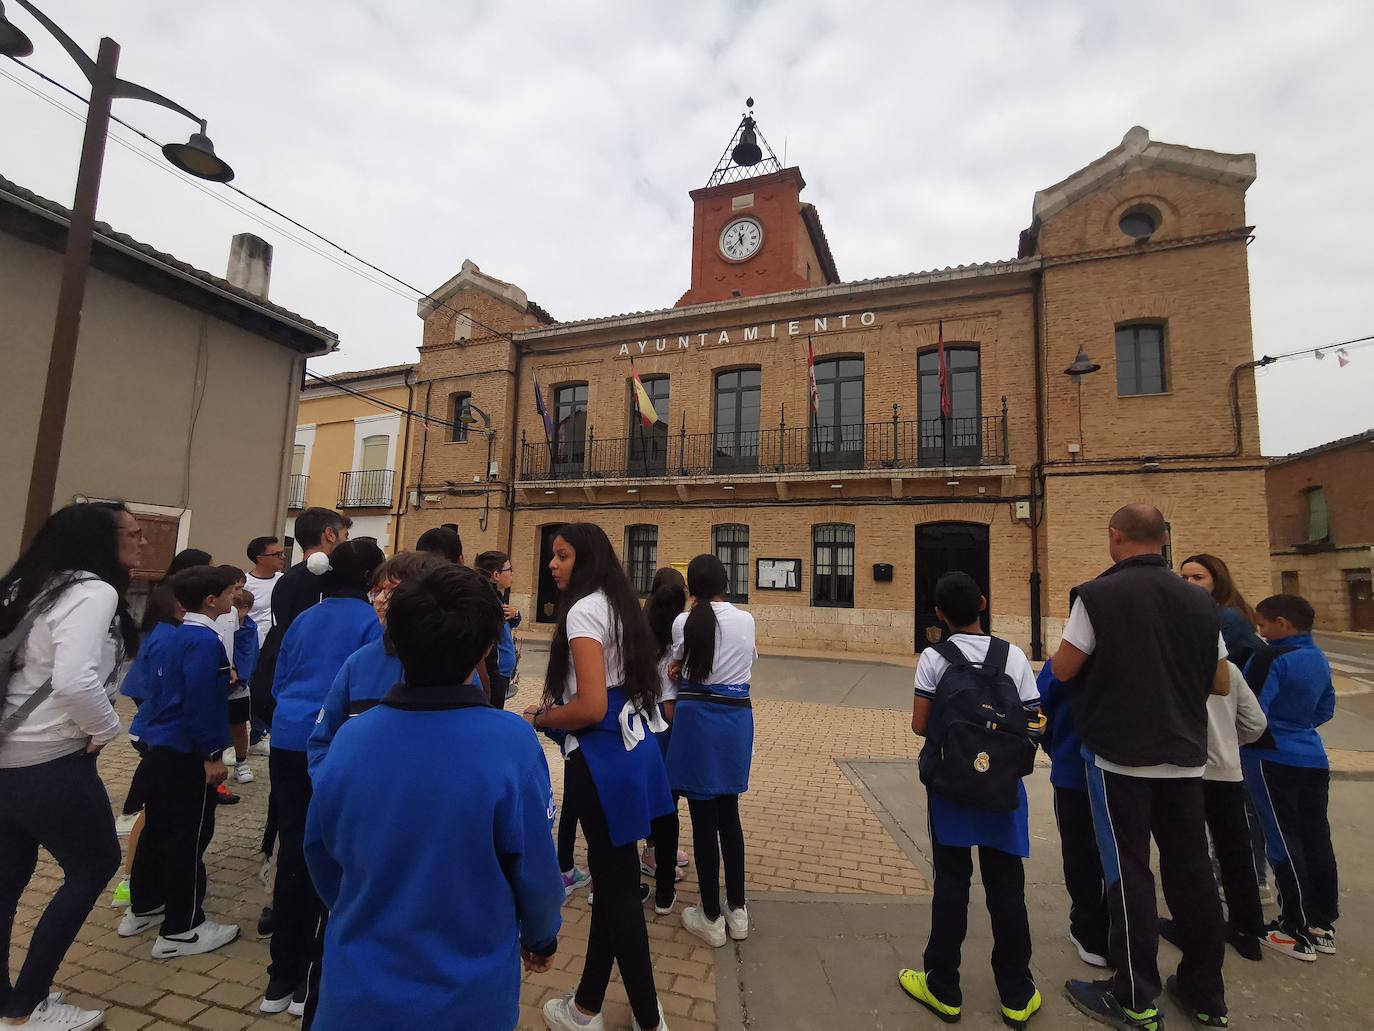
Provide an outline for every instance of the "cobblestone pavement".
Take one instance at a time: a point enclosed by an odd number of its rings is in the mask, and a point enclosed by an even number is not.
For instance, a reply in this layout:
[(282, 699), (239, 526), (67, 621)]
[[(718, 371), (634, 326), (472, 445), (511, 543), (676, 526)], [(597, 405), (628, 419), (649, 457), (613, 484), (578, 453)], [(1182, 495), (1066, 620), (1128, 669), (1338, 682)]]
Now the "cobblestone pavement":
[[(756, 747), (750, 791), (740, 801), (747, 843), (747, 885), (759, 901), (790, 899), (920, 902), (929, 897), (928, 883), (840, 766), (843, 760), (914, 760), (920, 744), (909, 729), (910, 667), (791, 658), (763, 658), (755, 697)], [(266, 761), (254, 758), (255, 784), (235, 785), (243, 804), (219, 810), (216, 836), (207, 855), (210, 878), (207, 911), (212, 919), (239, 922), (245, 934), (215, 954), (161, 962), (150, 959), (151, 936), (121, 940), (114, 931), (120, 913), (102, 903), (91, 915), (59, 974), (58, 983), (78, 1003), (108, 1007), (107, 1027), (119, 1031), (207, 1028), (228, 1031), (290, 1025), (293, 1017), (260, 1015), (256, 1008), (265, 984), (267, 945), (252, 938), (258, 915), (268, 895), (258, 882), (258, 848), (268, 788)], [(747, 956), (748, 944), (718, 955), (680, 927), (679, 909), (699, 901), (692, 867), (680, 889), (678, 912), (663, 918), (646, 911), (658, 987), (672, 1031), (738, 1027), (737, 1008), (726, 1004), (737, 994), (735, 955)], [(521, 1029), (542, 1029), (539, 1006), (575, 986), (584, 956), (589, 912), (584, 892), (568, 902), (555, 968), (544, 975), (526, 976), (521, 995)], [(45, 856), (18, 909), (11, 969), (18, 963), (39, 914), (61, 873)], [(1332, 749), (1333, 773), (1354, 779), (1374, 779), (1374, 745), (1362, 731), (1351, 735), (1353, 749)], [(134, 754), (124, 738), (112, 744), (99, 761), (114, 805), (120, 804), (134, 767)], [(536, 698), (545, 655), (537, 646), (526, 649), (522, 691), (509, 705), (520, 708)], [(605, 1011), (608, 1028), (629, 1028), (631, 1016), (618, 979), (612, 983)], [(556, 792), (561, 796), (562, 760), (546, 745)], [(682, 806), (682, 843), (690, 852), (690, 820)], [(717, 965), (726, 981), (718, 1008)], [(817, 700), (844, 698), (844, 706)]]
[[(836, 765), (835, 757), (915, 758), (916, 744), (903, 713), (769, 699), (756, 704), (757, 742), (751, 791), (743, 799), (742, 812), (748, 843), (749, 890), (921, 896), (929, 892), (925, 881)], [(253, 931), (268, 894), (258, 882), (259, 844), (268, 789), (267, 763), (254, 757), (255, 783), (233, 786), (244, 800), (238, 806), (218, 808), (216, 835), (207, 854), (209, 885), (206, 909), (210, 918), (240, 923), (242, 937), (216, 953), (161, 962), (150, 959), (151, 934), (123, 940), (114, 933), (120, 913), (102, 902), (88, 919), (56, 981), (77, 1004), (109, 1007), (106, 1026), (114, 1031), (163, 1031), (170, 1028), (203, 1028), (226, 1031), (291, 1025), (293, 1017), (261, 1015), (256, 1008), (266, 981), (267, 943), (254, 940)], [(647, 913), (658, 988), (672, 1031), (700, 1031), (717, 1026), (714, 952), (682, 929), (677, 912), (698, 900), (692, 867), (680, 889), (678, 910), (666, 918)], [(542, 1029), (539, 1006), (575, 986), (584, 956), (589, 912), (584, 891), (568, 902), (555, 968), (545, 975), (526, 976), (521, 997), (521, 1028)], [(61, 871), (45, 855), (17, 913), (12, 968), (20, 961), (34, 924), (59, 880)], [(137, 758), (122, 737), (104, 752), (99, 763), (115, 808), (121, 803)], [(543, 653), (527, 654), (523, 690), (509, 705), (521, 707), (534, 699), (542, 675)], [(605, 1011), (608, 1027), (630, 1027), (629, 1007), (617, 978), (612, 984)], [(546, 746), (556, 791), (561, 795), (562, 760)], [(690, 824), (684, 804), (682, 842), (690, 852)]]

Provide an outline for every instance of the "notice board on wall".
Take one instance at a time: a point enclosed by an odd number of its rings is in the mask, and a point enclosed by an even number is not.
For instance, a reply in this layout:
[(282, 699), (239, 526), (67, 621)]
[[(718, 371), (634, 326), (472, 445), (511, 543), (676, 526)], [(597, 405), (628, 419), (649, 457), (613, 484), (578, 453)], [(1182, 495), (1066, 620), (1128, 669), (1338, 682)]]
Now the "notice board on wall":
[(801, 559), (797, 558), (786, 559), (778, 558), (759, 558), (757, 562), (756, 575), (756, 587), (760, 589), (789, 590), (800, 590), (801, 568)]

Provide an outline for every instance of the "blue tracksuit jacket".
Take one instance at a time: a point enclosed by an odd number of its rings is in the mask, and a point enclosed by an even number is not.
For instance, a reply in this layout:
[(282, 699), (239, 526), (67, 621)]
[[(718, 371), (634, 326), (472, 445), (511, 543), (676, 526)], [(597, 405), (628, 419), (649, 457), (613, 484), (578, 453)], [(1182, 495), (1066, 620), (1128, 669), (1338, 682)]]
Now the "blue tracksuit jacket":
[(130, 664), (120, 688), (121, 693), (141, 704), (148, 695), (151, 678), (162, 663), (172, 636), (179, 624), (159, 621), (141, 641), (138, 654)]
[(223, 749), (228, 744), (228, 708), (229, 666), (222, 642), (213, 626), (191, 622), (187, 621), (166, 636), (165, 651), (147, 670), (143, 699), (130, 727), (130, 734), (152, 748), (168, 748), (178, 752), (207, 756)]
[[(1322, 740), (1316, 729), (1331, 719), (1335, 710), (1336, 699), (1328, 661), (1309, 633), (1282, 639), (1269, 649), (1271, 660), (1263, 682), (1255, 688), (1259, 703), (1268, 718), (1268, 732), (1255, 744), (1244, 748), (1243, 756), (1297, 767), (1328, 768), (1328, 760)], [(1263, 657), (1258, 655), (1246, 672), (1253, 671)]]
[(330, 597), (304, 611), (291, 624), (283, 639), (274, 674), (273, 691), (275, 702), (271, 732), (273, 747), (306, 752), (309, 736), (334, 680), (347, 658), (364, 645), (381, 637), (382, 627), (374, 609), (366, 600), (350, 597)]
[(1041, 709), (1046, 718), (1046, 725), (1041, 744), (1051, 761), (1051, 782), (1053, 786), (1086, 792), (1088, 788), (1082, 745), (1074, 723), (1070, 703), (1070, 690), (1066, 684), (1053, 678), (1051, 665), (1047, 660), (1037, 678)]
[(469, 686), (415, 689), (398, 684), (380, 704), (342, 726), (315, 772), (304, 848), (312, 880), (330, 914), (316, 1031), (363, 1028), (373, 1031), (410, 1031), (420, 1028), (509, 1029), (519, 1022), (520, 945), (545, 955), (555, 948), (564, 893), (550, 829), (555, 808), (544, 754), (533, 731), (518, 715), (488, 707), (484, 693)]
[(257, 665), (260, 649), (257, 624), (250, 616), (245, 616), (242, 623), (235, 632), (233, 640), (234, 653), (233, 657), (234, 669), (240, 681), (247, 685)]
[(383, 638), (366, 644), (347, 659), (334, 680), (309, 737), (307, 751), (310, 772), (313, 776), (337, 732), (350, 718), (368, 710), (379, 702), (392, 687), (403, 680), (403, 670), (399, 659), (390, 653)]

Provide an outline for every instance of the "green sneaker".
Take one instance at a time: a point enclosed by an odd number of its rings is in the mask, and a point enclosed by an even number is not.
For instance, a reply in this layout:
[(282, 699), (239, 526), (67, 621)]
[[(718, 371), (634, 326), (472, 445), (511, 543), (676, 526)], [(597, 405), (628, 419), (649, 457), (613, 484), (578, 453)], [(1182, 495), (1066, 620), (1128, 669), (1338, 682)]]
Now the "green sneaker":
[(1017, 1031), (1024, 1031), (1029, 1021), (1041, 1008), (1043, 1000), (1039, 992), (1036, 990), (1023, 1008), (1013, 1008), (1001, 1004), (1001, 1015), (1004, 1023)]
[(961, 1006), (947, 1004), (938, 999), (928, 986), (925, 973), (905, 968), (899, 971), (899, 985), (908, 996), (924, 1006), (933, 1013), (942, 1021), (949, 1024), (956, 1023), (961, 1019)]
[(117, 886), (112, 896), (110, 903), (111, 908), (127, 908), (131, 903), (130, 883), (129, 878), (125, 877), (121, 881)]
[(1163, 1031), (1163, 1014), (1154, 1006), (1140, 1011), (1129, 1010), (1117, 1001), (1112, 992), (1112, 982), (1108, 980), (1095, 981), (1069, 980), (1065, 986), (1065, 992), (1070, 1002), (1080, 1011), (1103, 1024), (1125, 1031)]
[(1182, 1008), (1197, 1026), (1219, 1028), (1229, 1028), (1229, 1018), (1225, 1015), (1211, 1014), (1199, 1010), (1188, 1001), (1181, 990), (1176, 975), (1170, 975), (1166, 980), (1166, 989), (1171, 998)]

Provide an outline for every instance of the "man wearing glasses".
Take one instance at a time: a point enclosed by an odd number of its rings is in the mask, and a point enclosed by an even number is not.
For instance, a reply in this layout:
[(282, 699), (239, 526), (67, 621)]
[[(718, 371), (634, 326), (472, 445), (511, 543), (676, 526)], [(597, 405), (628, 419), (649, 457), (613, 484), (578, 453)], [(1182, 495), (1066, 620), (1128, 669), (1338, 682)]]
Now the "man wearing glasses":
[(276, 536), (255, 537), (247, 546), (247, 555), (254, 567), (246, 573), (246, 589), (253, 595), (254, 601), (250, 614), (257, 626), (260, 647), (264, 641), (271, 626), (271, 601), (274, 588), (282, 576), (285, 562), (285, 551), (283, 545)]

